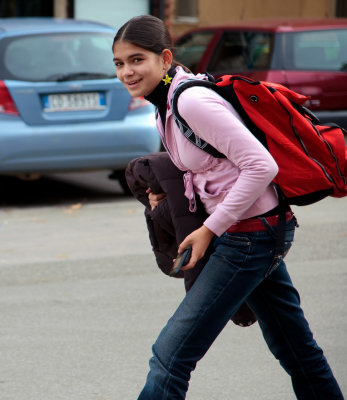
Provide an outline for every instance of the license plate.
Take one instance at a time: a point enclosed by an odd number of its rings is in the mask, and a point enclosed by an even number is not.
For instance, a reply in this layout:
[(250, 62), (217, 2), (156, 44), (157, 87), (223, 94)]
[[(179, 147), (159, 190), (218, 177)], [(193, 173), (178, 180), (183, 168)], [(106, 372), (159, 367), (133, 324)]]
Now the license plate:
[(67, 93), (51, 94), (43, 96), (43, 108), (45, 112), (61, 112), (68, 111), (91, 110), (100, 110), (105, 109), (105, 94), (98, 92), (83, 92), (81, 93)]

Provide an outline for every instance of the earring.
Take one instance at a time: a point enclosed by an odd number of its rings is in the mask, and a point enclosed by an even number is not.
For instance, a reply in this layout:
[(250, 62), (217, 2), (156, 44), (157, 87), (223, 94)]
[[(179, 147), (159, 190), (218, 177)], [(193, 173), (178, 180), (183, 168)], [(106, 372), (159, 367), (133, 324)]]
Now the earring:
[(171, 76), (170, 78), (168, 74), (166, 74), (164, 78), (161, 80), (164, 82), (165, 86), (169, 84), (171, 84), (171, 82), (173, 78)]

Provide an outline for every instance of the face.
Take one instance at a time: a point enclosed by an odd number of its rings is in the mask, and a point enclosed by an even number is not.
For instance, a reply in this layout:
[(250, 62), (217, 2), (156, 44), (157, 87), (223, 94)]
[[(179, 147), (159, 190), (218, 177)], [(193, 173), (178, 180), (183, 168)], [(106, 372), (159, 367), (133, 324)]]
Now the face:
[(167, 48), (160, 55), (136, 46), (126, 41), (117, 41), (114, 46), (114, 62), (116, 66), (116, 70), (117, 76), (133, 97), (144, 96), (149, 95), (159, 83), (170, 67), (172, 62), (172, 54)]

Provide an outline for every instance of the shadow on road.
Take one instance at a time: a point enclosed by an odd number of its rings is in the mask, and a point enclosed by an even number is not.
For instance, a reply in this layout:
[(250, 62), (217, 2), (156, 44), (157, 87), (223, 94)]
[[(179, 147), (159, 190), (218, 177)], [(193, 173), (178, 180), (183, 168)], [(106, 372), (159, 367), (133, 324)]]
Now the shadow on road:
[(94, 172), (90, 173), (80, 173), (51, 175), (32, 181), (21, 180), (15, 177), (0, 176), (0, 207), (24, 207), (43, 206), (67, 204), (78, 202), (100, 202), (120, 200), (127, 198), (117, 181), (107, 179), (109, 172)]

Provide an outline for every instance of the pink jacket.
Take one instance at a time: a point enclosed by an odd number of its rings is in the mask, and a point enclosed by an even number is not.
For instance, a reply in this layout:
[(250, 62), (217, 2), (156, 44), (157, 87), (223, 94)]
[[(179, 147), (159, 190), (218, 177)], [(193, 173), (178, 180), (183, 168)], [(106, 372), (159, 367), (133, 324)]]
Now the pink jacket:
[[(165, 131), (159, 116), (157, 120), (157, 127), (165, 147), (175, 165), (182, 171), (187, 171), (184, 176), (185, 194), (189, 199), (191, 212), (195, 207), (195, 192), (199, 195), (209, 216), (203, 224), (219, 236), (237, 221), (264, 213), (277, 206), (278, 202), (275, 190), (271, 183), (278, 171), (277, 164), (269, 153), (244, 125), (234, 108), (225, 100), (212, 90), (202, 87), (195, 87), (185, 90), (180, 96), (178, 102), (178, 111), (196, 134), (228, 157), (221, 159), (214, 158), (191, 143), (185, 138), (175, 123), (170, 106), (170, 101), (174, 90), (181, 81), (195, 76), (185, 72), (181, 67), (177, 67), (177, 72), (169, 88)], [(195, 75), (196, 79), (203, 79), (205, 75)]]

